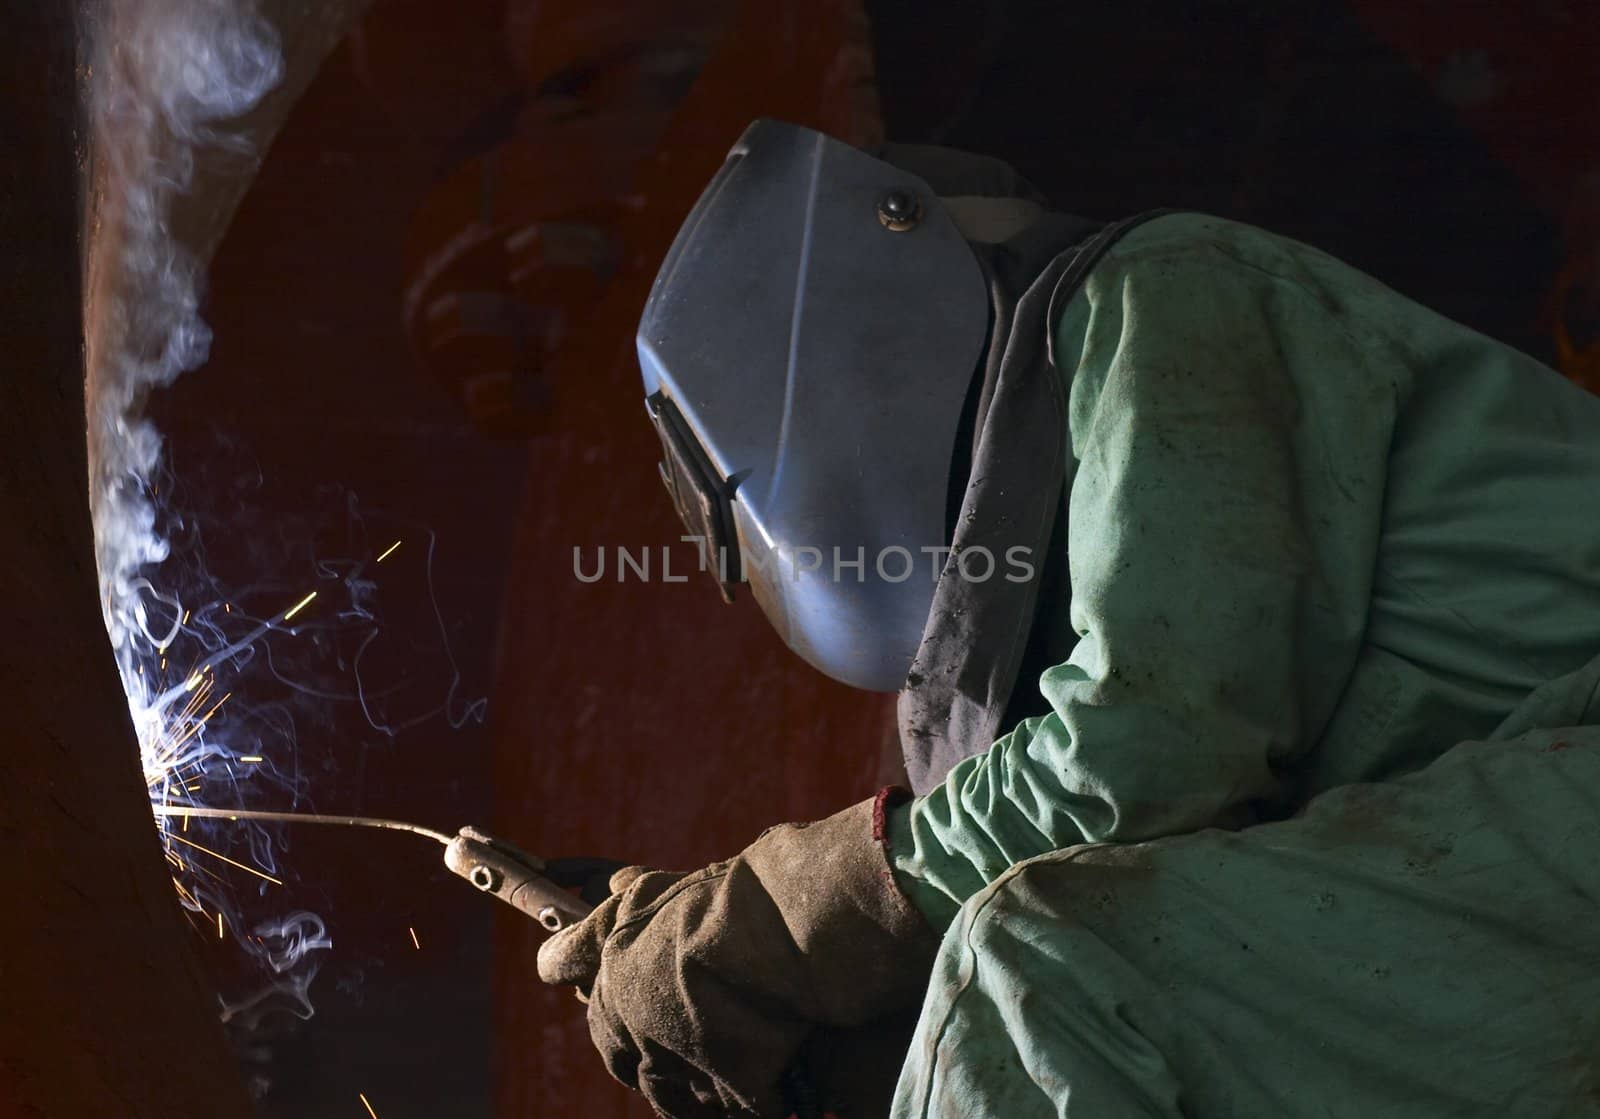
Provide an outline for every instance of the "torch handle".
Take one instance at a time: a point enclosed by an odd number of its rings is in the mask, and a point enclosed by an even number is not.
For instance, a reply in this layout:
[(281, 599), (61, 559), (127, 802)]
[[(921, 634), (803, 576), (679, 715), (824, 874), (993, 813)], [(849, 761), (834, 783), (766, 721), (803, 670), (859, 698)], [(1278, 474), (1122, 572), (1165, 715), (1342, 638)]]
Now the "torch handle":
[(447, 867), (482, 891), (492, 894), (531, 917), (550, 933), (559, 933), (587, 916), (593, 910), (590, 904), (549, 879), (546, 862), (473, 828), (464, 828), (447, 844), (444, 859)]

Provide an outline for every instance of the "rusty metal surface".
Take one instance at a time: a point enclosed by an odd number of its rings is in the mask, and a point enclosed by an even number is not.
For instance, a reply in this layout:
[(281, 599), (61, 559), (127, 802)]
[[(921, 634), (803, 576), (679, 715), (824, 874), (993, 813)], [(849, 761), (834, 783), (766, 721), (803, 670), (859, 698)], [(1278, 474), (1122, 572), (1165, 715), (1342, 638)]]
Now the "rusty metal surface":
[[(330, 54), (372, 4), (373, 0), (259, 0), (258, 11), (279, 33), (284, 76), (251, 112), (238, 120), (236, 129), (252, 137), (258, 151), (266, 152), (291, 111)], [(173, 227), (178, 236), (202, 262), (210, 260), (253, 180), (258, 163), (241, 167), (227, 160), (197, 165), (192, 187), (173, 209)]]
[(515, 93), (488, 111), (505, 135), (496, 144), (465, 155), (424, 201), (411, 224), (405, 312), (411, 343), (420, 361), (461, 403), (473, 424), (494, 437), (525, 438), (547, 430), (550, 379), (560, 351), (584, 323), (632, 250), (620, 234), (630, 212), (643, 205), (641, 174), (683, 94), (728, 26), (730, 0), (703, 0), (670, 8), (637, 2), (590, 5), (508, 5), (505, 49), (516, 61), (519, 78)]
[(8, 137), (8, 157), (0, 166), (0, 334), (5, 347), (6, 403), (0, 410), (0, 528), (7, 556), (0, 575), (8, 640), (0, 656), (0, 687), (7, 700), (4, 750), (0, 752), (0, 856), (6, 901), (0, 916), (0, 1114), (23, 1116), (107, 1116), (221, 1119), (248, 1114), (244, 1091), (223, 1044), (214, 1001), (197, 971), (152, 826), (132, 726), (100, 614), (86, 494), (80, 205), (84, 150), (72, 12), (68, 6), (19, 0), (2, 5), (7, 34), (0, 46), (0, 133)]

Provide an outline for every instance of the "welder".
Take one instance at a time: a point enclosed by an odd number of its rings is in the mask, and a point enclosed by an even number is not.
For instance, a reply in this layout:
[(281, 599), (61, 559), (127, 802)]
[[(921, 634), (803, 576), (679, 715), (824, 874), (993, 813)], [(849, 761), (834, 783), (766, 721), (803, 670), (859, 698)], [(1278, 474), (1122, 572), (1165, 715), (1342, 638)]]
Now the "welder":
[(662, 440), (666, 484), (725, 591), (743, 581), (788, 645), (822, 671), (860, 688), (899, 691), (900, 736), (913, 793), (891, 789), (815, 824), (773, 827), (734, 858), (689, 874), (631, 868), (614, 877), (612, 898), (540, 952), (542, 978), (578, 987), (606, 1067), (667, 1117), (784, 1116), (798, 1065), (837, 1114), (909, 1117), (1576, 1116), (1600, 1113), (1600, 402), (1525, 355), (1439, 316), (1320, 251), (1252, 227), (1196, 213), (1164, 212), (1102, 226), (1055, 212), (1002, 163), (927, 148), (862, 152), (798, 126), (758, 121), (740, 140), (686, 222), (659, 275), (637, 334), (649, 414)]

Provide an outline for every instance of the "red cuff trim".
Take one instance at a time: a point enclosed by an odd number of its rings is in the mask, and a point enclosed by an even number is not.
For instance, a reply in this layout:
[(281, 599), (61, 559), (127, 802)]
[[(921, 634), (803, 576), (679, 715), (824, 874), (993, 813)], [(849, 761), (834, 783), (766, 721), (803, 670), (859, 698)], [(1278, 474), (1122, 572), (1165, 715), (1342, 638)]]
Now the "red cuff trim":
[(873, 840), (888, 850), (890, 843), (888, 831), (888, 811), (912, 799), (913, 795), (910, 790), (900, 786), (887, 786), (877, 793), (872, 808), (872, 832)]

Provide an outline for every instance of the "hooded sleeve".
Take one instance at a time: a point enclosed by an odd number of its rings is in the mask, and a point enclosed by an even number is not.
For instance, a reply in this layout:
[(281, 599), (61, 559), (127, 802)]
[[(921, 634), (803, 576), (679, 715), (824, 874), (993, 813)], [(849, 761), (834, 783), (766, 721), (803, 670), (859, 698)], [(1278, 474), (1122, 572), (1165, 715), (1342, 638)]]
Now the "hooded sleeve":
[(1056, 364), (1068, 376), (1071, 453), (1077, 464), (1068, 502), (1068, 563), (1074, 651), (1036, 681), (1051, 713), (1028, 721), (952, 770), (942, 785), (897, 810), (888, 825), (901, 884), (936, 928), (943, 928), (961, 903), (1017, 861), (1084, 842), (1132, 842), (1215, 826), (1238, 827), (1281, 807), (1291, 792), (1285, 775), (1319, 737), (1356, 662), (1368, 605), (1381, 518), (1388, 449), (1404, 384), (1403, 360), (1353, 336), (1350, 323), (1398, 298), (1356, 272), (1303, 267), (1305, 248), (1250, 228), (1196, 215), (1175, 215), (1135, 230), (1098, 265), (1056, 324)]

